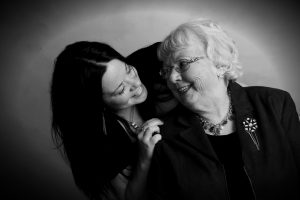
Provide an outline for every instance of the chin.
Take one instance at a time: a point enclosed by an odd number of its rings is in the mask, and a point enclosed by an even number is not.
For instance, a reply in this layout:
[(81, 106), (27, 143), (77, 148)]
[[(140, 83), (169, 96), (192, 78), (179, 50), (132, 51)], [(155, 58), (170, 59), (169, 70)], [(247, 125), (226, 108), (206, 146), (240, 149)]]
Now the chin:
[(141, 97), (141, 101), (144, 102), (146, 100), (148, 93), (146, 91)]

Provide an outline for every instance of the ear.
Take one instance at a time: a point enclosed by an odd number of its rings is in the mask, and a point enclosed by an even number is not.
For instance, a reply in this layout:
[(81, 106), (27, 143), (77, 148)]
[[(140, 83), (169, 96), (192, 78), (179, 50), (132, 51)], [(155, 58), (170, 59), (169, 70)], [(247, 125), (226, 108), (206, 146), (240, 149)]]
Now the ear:
[(225, 73), (231, 69), (231, 65), (218, 65), (217, 68), (217, 74), (218, 78), (223, 78)]
[(217, 77), (219, 78), (223, 78), (226, 71), (223, 67), (219, 67), (218, 69), (217, 67)]

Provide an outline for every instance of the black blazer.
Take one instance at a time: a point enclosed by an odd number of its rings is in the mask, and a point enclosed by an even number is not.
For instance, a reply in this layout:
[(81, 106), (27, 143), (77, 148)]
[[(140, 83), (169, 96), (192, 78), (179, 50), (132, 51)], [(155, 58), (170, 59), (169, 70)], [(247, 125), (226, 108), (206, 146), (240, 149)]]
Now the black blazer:
[[(230, 83), (229, 88), (231, 91), (232, 102), (236, 118), (236, 127), (241, 146), (242, 154), (244, 165), (244, 169), (248, 177), (256, 199), (300, 199), (300, 125), (294, 102), (288, 93), (282, 90), (264, 87), (242, 87), (236, 83)], [(218, 200), (229, 199), (226, 183), (226, 179), (223, 166), (219, 161), (198, 119), (195, 114), (183, 107), (179, 106), (164, 119), (164, 124), (161, 128), (163, 139), (156, 145), (149, 177), (149, 186), (151, 199), (183, 199), (185, 200), (214, 199)], [(254, 119), (257, 121), (258, 128), (253, 132), (246, 131), (246, 127), (242, 123)]]

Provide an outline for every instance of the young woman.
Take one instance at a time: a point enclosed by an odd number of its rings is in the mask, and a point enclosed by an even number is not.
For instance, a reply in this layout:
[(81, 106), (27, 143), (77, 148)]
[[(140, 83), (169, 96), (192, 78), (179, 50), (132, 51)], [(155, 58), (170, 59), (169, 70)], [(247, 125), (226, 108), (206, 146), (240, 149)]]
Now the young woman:
[(143, 103), (147, 97), (147, 90), (140, 80), (137, 71), (133, 66), (126, 64), (124, 57), (107, 44), (93, 42), (81, 41), (68, 45), (59, 55), (56, 60), (52, 79), (51, 90), (52, 122), (53, 135), (58, 148), (62, 149), (70, 165), (77, 186), (91, 199), (141, 199), (145, 194), (145, 185), (154, 147), (161, 137), (158, 126), (163, 124), (159, 119), (151, 119), (146, 122), (137, 105)]

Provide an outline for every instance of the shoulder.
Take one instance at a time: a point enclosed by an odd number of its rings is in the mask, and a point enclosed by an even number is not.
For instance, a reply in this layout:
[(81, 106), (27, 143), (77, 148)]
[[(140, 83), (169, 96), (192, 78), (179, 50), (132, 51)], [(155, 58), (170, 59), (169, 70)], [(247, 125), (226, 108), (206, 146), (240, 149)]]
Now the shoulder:
[(232, 92), (232, 97), (239, 101), (242, 100), (249, 99), (253, 101), (264, 101), (272, 99), (279, 102), (284, 100), (286, 98), (290, 98), (290, 94), (288, 92), (281, 89), (263, 86), (242, 86), (235, 82), (230, 82), (229, 87)]
[(247, 92), (249, 96), (258, 96), (262, 98), (270, 98), (268, 97), (278, 98), (280, 99), (285, 97), (290, 96), (288, 92), (280, 89), (276, 88), (261, 86), (246, 86), (248, 87), (244, 87), (245, 91)]
[(286, 101), (290, 101), (291, 99), (291, 97), (289, 93), (288, 92), (281, 89), (268, 87), (260, 86), (247, 86), (249, 87), (244, 87), (247, 94), (249, 98), (255, 101), (260, 101), (264, 103), (269, 103), (277, 105), (281, 105), (285, 103)]
[(179, 104), (178, 106), (171, 111), (165, 115), (162, 119), (164, 123), (164, 127), (168, 126), (168, 129), (173, 128), (177, 128), (181, 127), (182, 122), (184, 125), (186, 121), (187, 122), (191, 116), (191, 115), (190, 111), (183, 106)]
[(281, 89), (268, 87), (260, 86), (248, 86), (250, 87), (245, 87), (245, 92), (246, 90), (247, 95), (252, 102), (253, 103), (257, 105), (259, 104), (276, 111), (277, 114), (281, 115), (283, 111), (290, 107), (293, 107), (294, 103), (290, 94), (286, 91)]
[(177, 140), (180, 136), (181, 132), (182, 132), (188, 129), (193, 126), (194, 126), (195, 120), (195, 115), (189, 110), (183, 106), (179, 105), (161, 119), (165, 123), (161, 127), (162, 140), (166, 142), (177, 141)]

